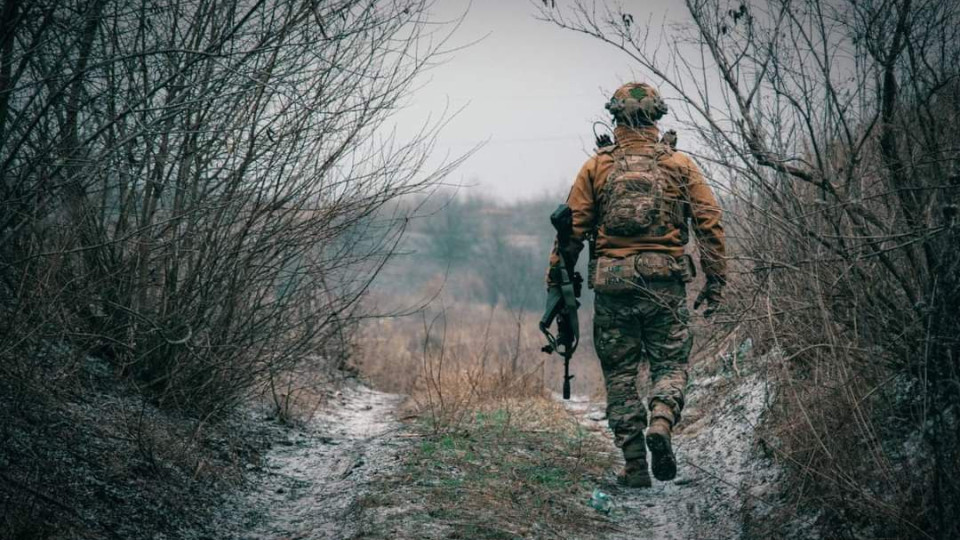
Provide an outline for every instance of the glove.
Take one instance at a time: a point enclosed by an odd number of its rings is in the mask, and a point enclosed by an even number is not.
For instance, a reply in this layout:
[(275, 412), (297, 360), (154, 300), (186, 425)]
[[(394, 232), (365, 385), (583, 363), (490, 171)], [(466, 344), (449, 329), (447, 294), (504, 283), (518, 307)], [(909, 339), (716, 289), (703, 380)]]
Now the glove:
[(706, 284), (699, 294), (694, 303), (694, 310), (698, 309), (702, 304), (706, 304), (706, 308), (703, 312), (704, 318), (710, 318), (717, 310), (721, 306), (722, 300), (722, 291), (725, 284), (724, 279), (717, 277), (708, 277)]

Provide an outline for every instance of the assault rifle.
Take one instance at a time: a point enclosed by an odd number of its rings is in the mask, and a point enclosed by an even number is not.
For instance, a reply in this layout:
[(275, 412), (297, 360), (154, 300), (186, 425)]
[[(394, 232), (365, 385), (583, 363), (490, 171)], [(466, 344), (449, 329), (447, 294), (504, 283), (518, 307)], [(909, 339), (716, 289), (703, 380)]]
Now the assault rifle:
[[(549, 289), (545, 312), (539, 324), (540, 329), (546, 337), (548, 344), (541, 349), (548, 354), (556, 352), (564, 358), (563, 399), (570, 399), (570, 381), (574, 378), (569, 371), (570, 360), (579, 343), (579, 325), (577, 311), (582, 290), (583, 279), (579, 272), (574, 271), (575, 263), (570, 253), (569, 246), (571, 241), (573, 221), (571, 209), (565, 204), (561, 204), (550, 216), (551, 223), (557, 232), (557, 252), (561, 259), (561, 264), (550, 269), (550, 280), (552, 284)], [(557, 332), (554, 336), (549, 330), (555, 319), (557, 323)]]

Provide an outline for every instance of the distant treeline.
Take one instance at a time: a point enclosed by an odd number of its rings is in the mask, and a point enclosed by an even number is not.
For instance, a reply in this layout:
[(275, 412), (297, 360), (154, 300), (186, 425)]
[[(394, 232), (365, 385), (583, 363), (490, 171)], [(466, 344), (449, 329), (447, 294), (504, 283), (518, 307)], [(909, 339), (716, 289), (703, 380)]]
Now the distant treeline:
[(420, 211), (404, 210), (420, 217), (411, 221), (401, 248), (386, 271), (387, 277), (379, 282), (379, 290), (393, 294), (415, 292), (424, 298), (442, 290), (446, 297), (454, 300), (504, 306), (510, 309), (539, 310), (542, 306), (545, 288), (544, 280), (549, 252), (552, 248), (554, 233), (549, 221), (549, 214), (565, 199), (562, 194), (543, 196), (535, 199), (508, 203), (468, 192), (435, 194), (427, 200), (420, 198), (406, 200), (404, 204), (420, 207)]

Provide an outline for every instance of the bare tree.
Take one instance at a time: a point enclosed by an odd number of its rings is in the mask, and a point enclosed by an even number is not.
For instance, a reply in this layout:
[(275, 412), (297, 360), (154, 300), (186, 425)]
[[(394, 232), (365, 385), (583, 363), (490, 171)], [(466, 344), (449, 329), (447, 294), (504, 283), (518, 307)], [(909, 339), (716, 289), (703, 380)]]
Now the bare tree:
[[(407, 140), (381, 130), (385, 120), (405, 102), (415, 80), (441, 54), (450, 26), (430, 24), (426, 0), (238, 1), (3, 0), (0, 4), (0, 386), (2, 423), (18, 418), (12, 409), (30, 396), (58, 397), (60, 389), (75, 388), (86, 357), (100, 357), (159, 406), (191, 413), (202, 425), (289, 374), (334, 367), (343, 361), (362, 296), (404, 232), (405, 217), (379, 211), (396, 198), (432, 186), (455, 161), (429, 172), (424, 166), (440, 124), (427, 124)], [(11, 473), (25, 486), (44, 481), (44, 466), (38, 462)]]
[[(960, 300), (957, 194), (960, 184), (960, 150), (956, 145), (960, 108), (960, 10), (953, 4), (907, 0), (833, 2), (810, 0), (763, 3), (687, 0), (688, 21), (654, 33), (626, 8), (578, 0), (556, 8), (544, 4), (540, 15), (556, 25), (602, 40), (623, 53), (675, 98), (671, 106), (698, 140), (687, 146), (723, 193), (735, 250), (732, 286), (742, 320), (785, 356), (775, 431), (779, 454), (810, 487), (794, 495), (823, 509), (822, 526), (832, 534), (850, 535), (850, 519), (874, 519), (878, 531), (898, 531), (898, 537), (950, 538), (959, 534), (954, 516), (960, 496), (960, 450), (956, 412), (960, 406), (960, 325), (954, 311)], [(926, 468), (904, 458), (912, 452), (894, 441), (921, 440), (912, 451), (933, 458)]]
[(206, 411), (229, 404), (262, 379), (263, 372), (317, 349), (350, 317), (360, 297), (402, 230), (402, 220), (375, 220), (375, 211), (397, 196), (419, 190), (437, 177), (421, 171), (434, 131), (429, 126), (411, 141), (400, 143), (376, 130), (401, 103), (415, 76), (429, 65), (444, 37), (425, 35), (425, 2), (223, 2), (206, 0), (178, 3), (92, 1), (78, 4), (4, 2), (0, 110), (0, 169), (3, 207), (0, 234), (5, 319), (10, 321), (3, 355), (56, 338), (108, 357), (170, 400)]

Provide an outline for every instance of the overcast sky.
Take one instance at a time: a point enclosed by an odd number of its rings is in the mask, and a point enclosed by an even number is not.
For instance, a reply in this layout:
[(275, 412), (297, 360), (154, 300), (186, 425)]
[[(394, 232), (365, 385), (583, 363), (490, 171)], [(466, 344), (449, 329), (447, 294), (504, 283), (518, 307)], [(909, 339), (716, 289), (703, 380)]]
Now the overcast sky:
[[(467, 189), (510, 201), (545, 194), (565, 194), (583, 162), (593, 150), (592, 122), (609, 118), (602, 105), (621, 83), (646, 78), (625, 55), (592, 39), (535, 19), (536, 7), (526, 0), (437, 0), (434, 18), (451, 21), (466, 11), (465, 19), (453, 38), (451, 47), (479, 41), (447, 57), (444, 64), (429, 70), (409, 104), (396, 118), (401, 134), (406, 126), (420, 125), (429, 115), (436, 116), (446, 110), (463, 110), (446, 126), (435, 156), (458, 155), (486, 140), (486, 145), (455, 171), (448, 181), (475, 186)], [(663, 0), (634, 1), (630, 9), (639, 23), (652, 15), (654, 20), (682, 16), (682, 5)], [(669, 117), (662, 122), (664, 129), (671, 127)]]

